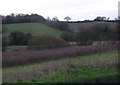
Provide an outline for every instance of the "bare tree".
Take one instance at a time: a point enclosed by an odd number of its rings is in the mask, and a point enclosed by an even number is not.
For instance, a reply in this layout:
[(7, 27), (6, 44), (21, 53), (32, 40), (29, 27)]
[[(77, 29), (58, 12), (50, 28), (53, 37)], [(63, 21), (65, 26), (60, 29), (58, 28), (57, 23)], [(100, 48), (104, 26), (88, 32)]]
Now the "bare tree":
[(47, 17), (47, 21), (51, 21), (50, 17)]
[(59, 21), (57, 17), (53, 17), (55, 18), (52, 18), (52, 21)]

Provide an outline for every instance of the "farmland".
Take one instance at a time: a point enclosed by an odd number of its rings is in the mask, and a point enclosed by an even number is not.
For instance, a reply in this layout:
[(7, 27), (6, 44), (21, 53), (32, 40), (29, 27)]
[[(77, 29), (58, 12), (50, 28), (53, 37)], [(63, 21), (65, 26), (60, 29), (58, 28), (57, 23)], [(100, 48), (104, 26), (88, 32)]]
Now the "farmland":
[[(14, 34), (13, 40), (9, 37), (12, 41), (16, 40), (18, 42), (14, 42), (17, 44), (8, 44), (7, 49), (3, 52), (2, 62), (3, 72), (3, 82), (6, 83), (14, 83), (12, 82), (19, 83), (70, 83), (94, 83), (103, 82), (103, 83), (107, 82), (114, 83), (118, 82), (118, 52), (117, 47), (119, 46), (115, 43), (110, 43), (110, 45), (107, 41), (106, 44), (99, 44), (92, 46), (92, 44), (88, 44), (80, 45), (77, 44), (73, 45), (68, 45), (70, 41), (64, 40), (60, 37), (63, 32), (54, 28), (49, 27), (39, 23), (20, 23), (18, 24), (6, 24), (4, 25), (6, 29), (5, 34), (6, 35), (8, 36), (12, 31), (19, 31), (25, 33), (30, 33), (33, 35), (29, 40), (30, 41), (26, 44), (18, 44), (21, 41), (27, 41), (26, 39), (22, 39), (26, 36), (21, 37), (18, 33)], [(105, 23), (93, 22), (88, 23), (84, 22), (86, 23), (68, 23), (71, 29), (77, 34), (78, 30), (78, 28), (84, 29), (90, 29), (96, 24), (101, 24)], [(108, 28), (112, 29), (116, 28), (116, 23), (111, 23)], [(18, 41), (15, 35), (19, 35)], [(87, 39), (84, 35), (80, 38), (85, 38)], [(64, 41), (65, 42), (59, 43), (57, 42), (62, 42), (60, 41)], [(52, 34), (53, 36), (49, 35), (48, 33)], [(77, 43), (77, 40), (73, 42)], [(63, 43), (66, 43), (65, 47)], [(55, 47), (54, 49), (55, 45), (56, 43), (56, 49)], [(41, 34), (42, 35), (37, 35), (37, 34)], [(106, 33), (109, 32), (108, 30)], [(84, 31), (83, 34), (85, 34)], [(20, 41), (19, 38), (21, 39)]]
[(3, 82), (7, 82), (28, 83), (54, 83), (63, 82), (74, 83), (86, 83), (99, 82), (103, 83), (107, 82), (112, 83), (118, 82), (118, 66), (117, 68), (118, 60), (118, 51), (116, 50), (110, 50), (112, 51), (100, 52), (94, 54), (90, 54), (85, 56), (79, 56), (75, 57), (75, 56), (71, 58), (66, 58), (57, 60), (53, 60), (41, 63), (32, 64), (21, 66), (13, 67), (3, 68)]
[[(10, 32), (15, 31), (21, 31), (25, 33), (31, 33), (33, 35), (37, 35), (35, 34), (46, 32), (50, 33), (56, 36), (60, 36), (62, 33), (62, 31), (58, 30), (55, 29), (39, 23), (22, 23), (20, 24), (6, 24), (4, 25), (7, 30), (6, 34), (8, 35)], [(74, 32), (78, 32), (79, 30), (91, 28), (97, 24), (109, 24), (110, 26), (110, 28), (115, 29), (117, 27), (117, 23), (115, 22), (84, 22), (82, 23), (68, 23), (68, 25), (71, 31), (72, 30)]]
[[(73, 83), (71, 84), (77, 83), (84, 84), (88, 83), (92, 84), (103, 83), (115, 83), (115, 85), (119, 83), (119, 77), (120, 77), (119, 73), (120, 67), (119, 59), (120, 45), (120, 34), (119, 36), (120, 30), (120, 16), (116, 16), (115, 12), (116, 12), (117, 1), (110, 0), (108, 5), (108, 1), (101, 1), (97, 2), (94, 0), (89, 1), (87, 0), (79, 1), (81, 0), (58, 0), (60, 1), (54, 0), (44, 0), (41, 2), (40, 0), (12, 1), (8, 0), (8, 2), (4, 1), (5, 5), (0, 5), (1, 9), (0, 19), (1, 29), (0, 33), (1, 41), (1, 58), (0, 56), (1, 64), (0, 82), (3, 85), (15, 85), (20, 84), (27, 85), (52, 84)], [(90, 10), (85, 10), (88, 8)], [(109, 10), (108, 8), (113, 8)], [(101, 10), (103, 7), (103, 11)]]
[(20, 24), (5, 24), (4, 27), (7, 28), (6, 35), (9, 35), (11, 33), (9, 32), (16, 31), (20, 31), (26, 33), (31, 33), (33, 36), (39, 34), (40, 33), (47, 32), (54, 35), (59, 37), (62, 33), (62, 31), (58, 30), (55, 29), (39, 23), (22, 23)]

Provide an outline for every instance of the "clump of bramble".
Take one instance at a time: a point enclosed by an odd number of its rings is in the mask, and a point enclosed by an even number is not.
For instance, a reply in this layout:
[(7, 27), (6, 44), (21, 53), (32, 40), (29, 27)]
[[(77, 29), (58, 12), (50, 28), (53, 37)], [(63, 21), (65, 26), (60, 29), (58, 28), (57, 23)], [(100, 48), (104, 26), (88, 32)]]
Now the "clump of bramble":
[(68, 46), (68, 43), (64, 40), (60, 38), (59, 38), (47, 33), (42, 33), (44, 34), (40, 34), (35, 36), (30, 40), (29, 39), (28, 45), (28, 49), (37, 50), (45, 49), (58, 48), (64, 47)]

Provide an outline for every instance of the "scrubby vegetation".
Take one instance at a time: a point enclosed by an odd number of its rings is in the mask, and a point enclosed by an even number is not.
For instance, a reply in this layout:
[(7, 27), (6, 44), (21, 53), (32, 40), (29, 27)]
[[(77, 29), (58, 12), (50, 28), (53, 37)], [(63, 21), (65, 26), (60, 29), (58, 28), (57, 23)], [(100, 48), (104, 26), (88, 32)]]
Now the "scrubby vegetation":
[(8, 44), (7, 37), (3, 35), (5, 34), (3, 33), (5, 33), (7, 29), (3, 26), (2, 33), (2, 51), (6, 51), (7, 49)]
[(61, 34), (61, 38), (65, 40), (66, 41), (70, 42), (75, 40), (74, 37), (75, 34), (70, 32), (65, 32)]
[(54, 36), (47, 33), (42, 33), (44, 34), (37, 35), (30, 40), (29, 41), (28, 45), (28, 49), (32, 49), (37, 50), (45, 49), (56, 48), (60, 48), (68, 46), (68, 43), (62, 39)]
[[(118, 25), (117, 24), (119, 23), (115, 22), (108, 22), (98, 21), (100, 22), (96, 21), (92, 21), (90, 22), (77, 22), (69, 23), (71, 22), (68, 23), (69, 27), (69, 28), (71, 31), (76, 33), (84, 29), (90, 29), (94, 27), (95, 25), (105, 24), (109, 25), (110, 29), (115, 29)], [(103, 26), (104, 26), (105, 25), (103, 25)]]
[(7, 67), (14, 66), (22, 65), (38, 62), (40, 62), (52, 60), (64, 58), (67, 58), (76, 56), (80, 56), (94, 53), (101, 52), (114, 49), (117, 49), (117, 45), (113, 45), (109, 46), (110, 45), (106, 46), (77, 46), (62, 48), (54, 49), (46, 50), (36, 51), (38, 50), (34, 51), (36, 50), (30, 51), (24, 51), (14, 52), (16, 51), (12, 52), (3, 52), (3, 56), (2, 60), (3, 64), (2, 63), (3, 67)]
[(111, 28), (110, 24), (106, 23), (99, 23), (97, 24), (91, 26), (93, 27), (89, 28), (90, 27), (86, 28), (83, 28), (79, 27), (79, 29), (76, 33), (72, 32), (74, 33), (63, 33), (61, 37), (65, 40), (70, 41), (71, 39), (78, 43), (78, 45), (92, 45), (94, 41), (101, 41), (99, 42), (104, 41), (118, 41), (118, 32), (117, 25), (112, 27)]
[(9, 45), (27, 45), (29, 40), (33, 37), (32, 36), (30, 33), (23, 34), (25, 33), (18, 31), (14, 31), (10, 33), (9, 38)]
[(4, 35), (2, 38), (2, 51), (6, 51), (7, 49), (8, 44), (7, 39)]

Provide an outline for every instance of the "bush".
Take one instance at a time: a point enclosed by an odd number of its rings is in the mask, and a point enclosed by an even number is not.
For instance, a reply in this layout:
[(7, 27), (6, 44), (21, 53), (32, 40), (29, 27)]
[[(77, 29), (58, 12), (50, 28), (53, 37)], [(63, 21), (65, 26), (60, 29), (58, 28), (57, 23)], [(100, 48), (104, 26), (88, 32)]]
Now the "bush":
[(44, 34), (38, 35), (34, 37), (30, 40), (29, 41), (28, 45), (28, 49), (38, 49), (36, 50), (44, 49), (55, 48), (64, 47), (68, 46), (68, 43), (63, 40), (63, 39), (56, 37), (52, 35), (43, 33)]
[(2, 51), (6, 51), (7, 49), (8, 44), (7, 39), (4, 35), (2, 38)]
[(96, 35), (96, 39), (94, 40), (101, 41), (110, 41), (117, 40), (117, 29), (115, 28), (111, 28), (109, 24), (103, 23), (105, 24), (97, 24), (94, 26), (93, 27), (91, 30), (93, 31), (94, 35), (95, 37)]
[(76, 39), (77, 43), (78, 41), (80, 45), (87, 45), (87, 41), (88, 42), (91, 40), (95, 40), (96, 36), (94, 36), (94, 34), (92, 30), (90, 29), (84, 29), (80, 31), (81, 32), (76, 33), (75, 37), (76, 35), (75, 39), (76, 37), (75, 41)]
[(64, 32), (61, 36), (61, 38), (65, 40), (66, 41), (73, 41), (73, 37), (74, 37), (72, 33), (68, 32)]
[(6, 51), (7, 49), (8, 43), (7, 39), (4, 34), (7, 30), (4, 26), (3, 24), (2, 33), (2, 42), (0, 42), (2, 46), (2, 51)]
[(24, 40), (24, 44), (27, 45), (29, 40), (33, 37), (32, 36), (30, 33), (26, 33), (28, 34), (25, 34)]
[(75, 38), (77, 39), (74, 39), (78, 42), (80, 42), (79, 45), (89, 45), (93, 43), (93, 41), (113, 41), (117, 40), (118, 37), (117, 36), (118, 32), (117, 34), (117, 29), (115, 28), (111, 28), (109, 24), (103, 23), (105, 24), (101, 23), (103, 24), (97, 24), (90, 29), (88, 28), (89, 29), (84, 29), (80, 30), (77, 34), (76, 32), (76, 37)]
[(70, 30), (69, 31), (69, 27), (68, 23), (66, 23), (58, 21), (47, 21), (45, 24), (52, 27), (60, 30), (69, 32)]
[(28, 44), (28, 40), (31, 38), (31, 34), (29, 33), (25, 34), (22, 32), (18, 31), (14, 31), (10, 33), (9, 38), (10, 42), (8, 43), (11, 45), (27, 45)]

